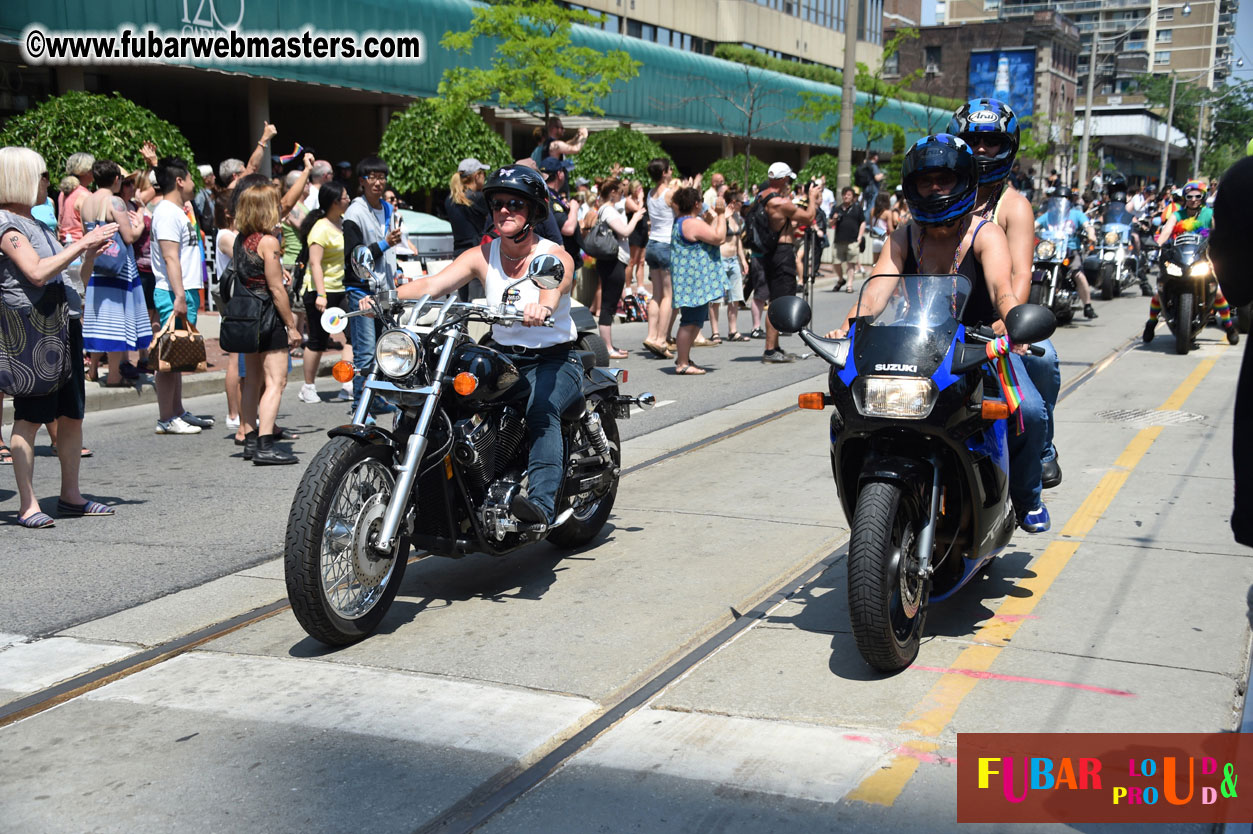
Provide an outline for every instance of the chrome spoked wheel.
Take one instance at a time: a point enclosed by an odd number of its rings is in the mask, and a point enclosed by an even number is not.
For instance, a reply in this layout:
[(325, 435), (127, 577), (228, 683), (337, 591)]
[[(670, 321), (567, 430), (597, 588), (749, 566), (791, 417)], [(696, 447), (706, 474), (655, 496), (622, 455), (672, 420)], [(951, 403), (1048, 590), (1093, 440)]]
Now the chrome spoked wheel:
[(378, 459), (366, 459), (353, 466), (340, 482), (331, 502), (331, 511), (325, 522), (322, 539), (322, 588), (329, 605), (338, 616), (354, 621), (370, 612), (380, 599), (396, 561), (397, 553), (381, 554), (373, 548), (395, 483), (391, 473)]

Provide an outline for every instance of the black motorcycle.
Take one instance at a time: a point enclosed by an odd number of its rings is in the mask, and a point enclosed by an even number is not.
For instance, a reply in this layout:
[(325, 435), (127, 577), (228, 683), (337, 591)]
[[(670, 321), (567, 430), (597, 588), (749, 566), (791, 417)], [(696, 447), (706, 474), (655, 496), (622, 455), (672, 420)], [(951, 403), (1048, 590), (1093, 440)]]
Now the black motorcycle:
[[(377, 341), (374, 364), (352, 423), (329, 430), (330, 441), (312, 458), (292, 502), (285, 542), (285, 578), (294, 614), (309, 636), (329, 645), (347, 645), (371, 634), (385, 615), (403, 578), (412, 546), (437, 556), (459, 557), (476, 551), (501, 556), (543, 538), (562, 549), (582, 546), (597, 536), (611, 513), (619, 483), (620, 450), (617, 420), (628, 418), (631, 405), (647, 408), (656, 403), (651, 393), (632, 398), (618, 393), (626, 371), (597, 367), (592, 353), (578, 352), (584, 373), (582, 394), (562, 416), (566, 465), (552, 525), (524, 523), (510, 513), (511, 502), (525, 482), (528, 459), (524, 413), (529, 387), (515, 365), (501, 353), (470, 338), (468, 323), (509, 324), (521, 322), (514, 287), (526, 280), (551, 290), (560, 284), (565, 268), (554, 255), (535, 256), (526, 276), (508, 287), (498, 305), (432, 300), (400, 301), (394, 292), (375, 293), (370, 310), (385, 326)], [(370, 401), (380, 395), (400, 406), (393, 431), (369, 423)], [(349, 318), (364, 313), (329, 309), (322, 317), (328, 332), (342, 332)], [(371, 257), (361, 246), (352, 255), (352, 268), (368, 281)]]
[(1048, 202), (1033, 254), (1032, 284), (1029, 293), (1029, 303), (1041, 305), (1052, 310), (1059, 324), (1066, 325), (1073, 320), (1075, 307), (1080, 301), (1074, 278), (1069, 244), (1076, 231), (1070, 216), (1072, 205), (1065, 197), (1051, 197)]
[[(1162, 247), (1158, 293), (1162, 315), (1175, 338), (1175, 346), (1177, 354), (1186, 355), (1193, 346), (1195, 340), (1209, 320), (1218, 291), (1218, 285), (1206, 254), (1208, 239), (1197, 234), (1184, 233)], [(1239, 339), (1234, 328), (1226, 334), (1232, 345)]]
[[(1009, 347), (987, 328), (969, 330), (959, 322), (972, 287), (965, 275), (874, 275), (864, 283), (858, 305), (859, 314), (846, 339), (824, 339), (805, 329), (812, 311), (801, 298), (785, 297), (770, 304), (770, 322), (783, 333), (795, 333), (831, 366), (828, 393), (801, 394), (801, 408), (835, 407), (830, 426), (832, 472), (851, 533), (848, 554), (848, 594), (853, 633), (861, 656), (876, 670), (893, 672), (909, 666), (917, 655), (928, 605), (952, 595), (971, 580), (1008, 542), (1016, 524), (1008, 490), (1007, 405), (987, 365)], [(1042, 306), (1027, 304), (1012, 309), (1005, 323), (1011, 338), (1022, 345), (1048, 338), (1056, 328), (1053, 315)]]

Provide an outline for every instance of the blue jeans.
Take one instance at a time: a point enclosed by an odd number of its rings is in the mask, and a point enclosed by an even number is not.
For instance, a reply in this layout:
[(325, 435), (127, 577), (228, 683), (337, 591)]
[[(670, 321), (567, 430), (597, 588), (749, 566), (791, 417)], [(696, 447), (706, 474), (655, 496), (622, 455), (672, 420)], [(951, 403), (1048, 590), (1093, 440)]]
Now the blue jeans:
[[(366, 316), (360, 316), (349, 319), (350, 342), (353, 350), (353, 364), (354, 368), (352, 410), (356, 408), (362, 395), (366, 378), (374, 363), (375, 344), (382, 329), (377, 319)], [(349, 292), (349, 311), (357, 309), (357, 305), (364, 295), (358, 292)]]
[(1020, 516), (1040, 506), (1042, 489), (1041, 481), (1044, 456), (1050, 434), (1050, 412), (1040, 391), (1027, 371), (1022, 357), (1012, 353), (1009, 361), (1020, 386), (1022, 396), (1021, 411), (1023, 430), (1018, 432), (1018, 415), (1009, 417), (1008, 448), (1010, 461), (1009, 482), (1010, 497), (1016, 511)]
[(525, 414), (529, 445), (528, 482), (527, 497), (543, 510), (550, 522), (554, 518), (556, 498), (563, 477), (565, 452), (561, 428), (561, 413), (582, 394), (582, 365), (572, 350), (567, 357), (545, 358), (509, 355), (527, 381), (530, 389)]
[(1059, 394), (1061, 377), (1059, 359), (1051, 339), (1034, 343), (1045, 350), (1045, 355), (1041, 356), (1028, 355), (1021, 357), (1027, 373), (1043, 400), (1046, 411), (1046, 431), (1042, 459), (1045, 463), (1051, 461), (1058, 457), (1053, 443), (1055, 427), (1054, 412)]

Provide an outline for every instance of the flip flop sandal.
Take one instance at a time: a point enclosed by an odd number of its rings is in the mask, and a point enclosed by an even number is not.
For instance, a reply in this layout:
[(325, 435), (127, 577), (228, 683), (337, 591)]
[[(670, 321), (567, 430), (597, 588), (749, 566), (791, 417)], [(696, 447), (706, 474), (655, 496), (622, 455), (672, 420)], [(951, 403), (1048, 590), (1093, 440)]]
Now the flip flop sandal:
[[(85, 458), (89, 458), (94, 456), (94, 452), (86, 447), (81, 447), (80, 457)], [(54, 454), (57, 452), (55, 444), (49, 444)], [(1, 456), (4, 453), (0, 453)]]
[(690, 363), (689, 365), (680, 368), (676, 366), (675, 373), (677, 375), (704, 375), (708, 372), (705, 369)]
[(7, 444), (0, 442), (0, 465), (12, 465), (13, 463), (12, 453)]
[(607, 356), (611, 359), (624, 359), (629, 358), (629, 353), (625, 350), (615, 350), (617, 351), (610, 352)]
[(114, 509), (99, 502), (89, 500), (81, 505), (72, 504), (58, 499), (57, 509), (58, 515), (64, 518), (91, 516), (111, 516), (115, 514)]
[(747, 342), (752, 340), (748, 337), (741, 333), (738, 332), (728, 335), (726, 342)]
[(667, 348), (662, 347), (647, 341), (643, 341), (643, 347), (659, 359), (672, 358), (672, 356)]
[(28, 529), (38, 529), (49, 528), (55, 526), (55, 520), (43, 512), (36, 512), (30, 516), (18, 519), (18, 524)]
[(715, 334), (709, 338), (709, 344), (714, 346), (719, 345), (723, 343), (723, 339), (721, 335)]

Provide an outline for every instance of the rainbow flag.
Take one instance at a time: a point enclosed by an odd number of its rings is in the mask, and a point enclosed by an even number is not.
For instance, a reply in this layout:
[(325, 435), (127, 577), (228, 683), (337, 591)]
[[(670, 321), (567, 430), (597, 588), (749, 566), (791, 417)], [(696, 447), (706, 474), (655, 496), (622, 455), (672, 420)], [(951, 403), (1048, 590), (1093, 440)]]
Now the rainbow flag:
[(280, 162), (285, 165), (299, 158), (304, 150), (303, 146), (299, 143), (295, 143), (294, 148), (291, 154), (279, 156)]
[(1017, 414), (1017, 429), (1020, 434), (1025, 428), (1021, 408), (1023, 400), (1021, 385), (1009, 360), (1013, 345), (1007, 336), (1001, 336), (985, 345), (985, 352), (988, 358), (992, 360), (1006, 401), (1012, 414)]

